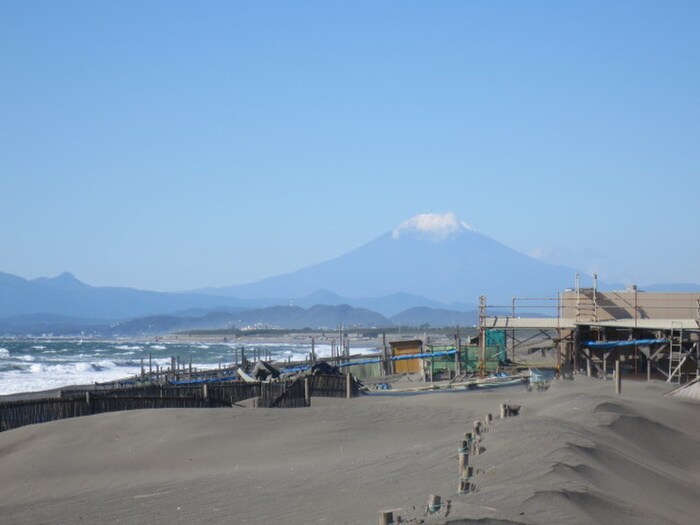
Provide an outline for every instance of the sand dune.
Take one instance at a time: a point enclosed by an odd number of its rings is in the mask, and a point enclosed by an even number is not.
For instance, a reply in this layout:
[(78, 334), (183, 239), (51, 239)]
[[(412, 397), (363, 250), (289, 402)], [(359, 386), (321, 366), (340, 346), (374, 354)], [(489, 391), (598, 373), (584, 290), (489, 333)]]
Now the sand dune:
[[(492, 391), (373, 396), (350, 400), (313, 399), (312, 408), (287, 410), (242, 408), (139, 411), (107, 414), (26, 427), (0, 434), (0, 522), (5, 523), (349, 523), (377, 523), (380, 509), (394, 509), (407, 522), (509, 524), (659, 523), (691, 524), (700, 513), (700, 403), (665, 397), (666, 385), (625, 382), (624, 396), (614, 397), (612, 383), (578, 377), (575, 381), (556, 382), (548, 391), (527, 393), (520, 387)], [(498, 405), (508, 399), (523, 406), (521, 416), (496, 421), (483, 440), (484, 453), (469, 460), (476, 470), (474, 493), (457, 495), (457, 444), (475, 420), (498, 411)], [(430, 493), (449, 501), (449, 512), (425, 517), (423, 507)]]

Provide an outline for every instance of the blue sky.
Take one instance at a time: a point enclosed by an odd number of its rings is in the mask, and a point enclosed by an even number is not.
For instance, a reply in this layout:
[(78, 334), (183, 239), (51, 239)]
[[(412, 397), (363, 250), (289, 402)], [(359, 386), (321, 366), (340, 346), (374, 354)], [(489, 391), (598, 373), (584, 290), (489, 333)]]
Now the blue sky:
[(361, 2), (59, 2), (0, 2), (0, 270), (30, 278), (70, 271), (88, 283), (172, 291), (242, 283), (303, 267), (347, 252), (422, 212), (452, 212), (477, 230), (523, 252), (627, 283), (700, 282), (700, 197), (700, 2), (591, 2), (382, 2)]

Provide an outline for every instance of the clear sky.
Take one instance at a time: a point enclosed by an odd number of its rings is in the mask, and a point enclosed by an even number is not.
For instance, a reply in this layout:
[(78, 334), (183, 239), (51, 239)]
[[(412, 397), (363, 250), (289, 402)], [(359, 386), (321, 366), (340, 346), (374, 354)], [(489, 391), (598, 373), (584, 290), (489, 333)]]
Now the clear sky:
[(245, 283), (338, 256), (390, 230), (418, 213), (451, 211), (475, 229), (518, 250), (628, 283), (700, 282), (700, 1), (473, 1), (215, 2), (142, 1), (96, 2), (7, 0), (0, 2), (0, 270), (29, 278), (69, 271), (88, 283), (170, 291)]

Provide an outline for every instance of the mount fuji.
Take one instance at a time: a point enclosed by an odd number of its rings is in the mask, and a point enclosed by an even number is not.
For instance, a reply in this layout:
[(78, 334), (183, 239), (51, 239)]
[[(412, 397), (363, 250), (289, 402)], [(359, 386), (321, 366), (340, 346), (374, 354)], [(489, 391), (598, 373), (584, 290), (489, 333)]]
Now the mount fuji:
[(481, 295), (487, 295), (490, 304), (510, 302), (513, 297), (555, 297), (557, 292), (572, 286), (577, 270), (545, 263), (512, 249), (493, 239), (479, 233), (451, 213), (418, 215), (362, 246), (336, 258), (289, 273), (264, 279), (253, 283), (200, 291), (208, 293), (242, 298), (303, 297), (322, 289), (347, 298), (376, 297), (397, 294), (414, 294), (447, 304), (457, 302), (475, 304)]

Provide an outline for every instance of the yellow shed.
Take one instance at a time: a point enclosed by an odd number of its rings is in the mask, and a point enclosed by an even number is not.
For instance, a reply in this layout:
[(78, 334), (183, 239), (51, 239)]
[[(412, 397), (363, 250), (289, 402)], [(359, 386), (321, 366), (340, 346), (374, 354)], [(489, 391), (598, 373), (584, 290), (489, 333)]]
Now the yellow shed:
[[(422, 353), (423, 344), (422, 340), (417, 339), (415, 340), (395, 341), (390, 343), (391, 351), (391, 355), (395, 357), (405, 355), (417, 354)], [(417, 373), (422, 371), (420, 358), (393, 361), (394, 373), (398, 374), (405, 373)]]

